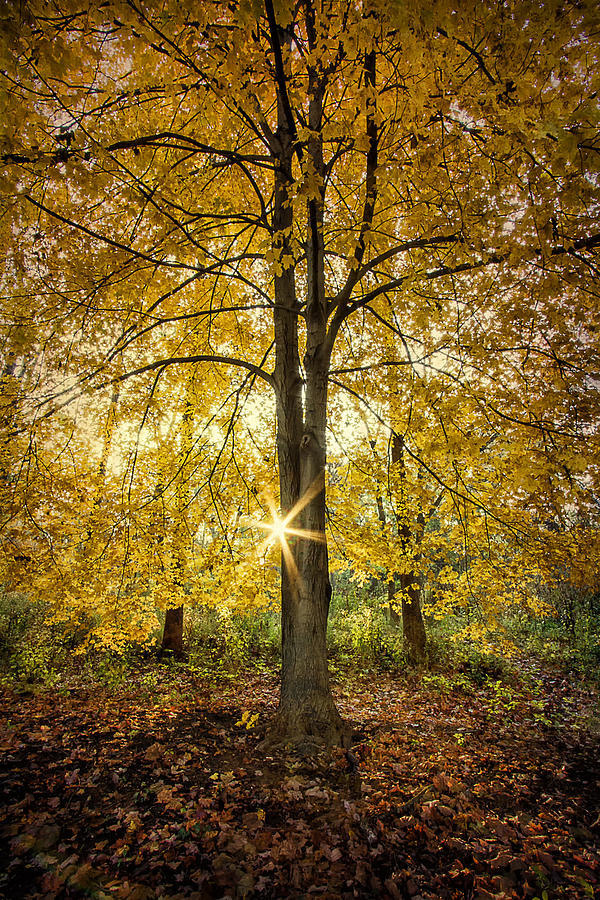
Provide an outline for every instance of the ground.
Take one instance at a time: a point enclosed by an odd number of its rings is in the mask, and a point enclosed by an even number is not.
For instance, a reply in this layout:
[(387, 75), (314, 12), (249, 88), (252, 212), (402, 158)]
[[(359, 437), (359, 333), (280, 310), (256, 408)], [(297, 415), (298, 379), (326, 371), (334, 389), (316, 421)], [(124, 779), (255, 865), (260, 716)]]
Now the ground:
[(355, 730), (353, 749), (301, 758), (290, 751), (269, 758), (258, 746), (276, 706), (277, 680), (274, 672), (252, 670), (216, 679), (190, 672), (189, 668), (145, 666), (129, 674), (124, 684), (110, 687), (74, 680), (49, 689), (21, 692), (5, 687), (0, 703), (6, 722), (0, 735), (3, 762), (0, 784), (0, 898), (165, 898), (371, 898), (474, 898), (592, 898), (600, 895), (600, 745), (593, 695), (558, 673), (539, 672), (513, 685), (487, 678), (480, 687), (463, 676), (337, 673), (336, 702)]

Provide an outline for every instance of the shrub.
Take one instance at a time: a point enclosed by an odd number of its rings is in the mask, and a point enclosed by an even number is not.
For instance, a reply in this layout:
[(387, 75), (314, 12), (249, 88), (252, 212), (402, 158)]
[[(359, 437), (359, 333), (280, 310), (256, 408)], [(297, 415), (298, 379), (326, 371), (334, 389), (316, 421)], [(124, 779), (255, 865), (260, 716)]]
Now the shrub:
[(36, 625), (41, 625), (44, 621), (46, 612), (42, 604), (32, 602), (24, 592), (2, 592), (0, 594), (0, 652), (9, 653), (28, 631)]
[(187, 611), (185, 641), (192, 663), (199, 658), (204, 658), (223, 668), (234, 669), (243, 664), (262, 658), (274, 659), (279, 652), (280, 634), (278, 619), (274, 612), (268, 609), (244, 613), (238, 613), (228, 609), (222, 610), (202, 607)]
[(10, 653), (8, 661), (8, 670), (12, 678), (18, 682), (25, 682), (30, 684), (41, 683), (55, 683), (58, 677), (58, 672), (54, 664), (56, 653), (52, 645), (42, 640), (20, 643)]
[(329, 622), (329, 647), (330, 655), (342, 661), (353, 661), (385, 668), (403, 668), (407, 665), (403, 647), (401, 630), (390, 627), (381, 597), (372, 594), (366, 589), (357, 589), (352, 585), (350, 592), (332, 604)]

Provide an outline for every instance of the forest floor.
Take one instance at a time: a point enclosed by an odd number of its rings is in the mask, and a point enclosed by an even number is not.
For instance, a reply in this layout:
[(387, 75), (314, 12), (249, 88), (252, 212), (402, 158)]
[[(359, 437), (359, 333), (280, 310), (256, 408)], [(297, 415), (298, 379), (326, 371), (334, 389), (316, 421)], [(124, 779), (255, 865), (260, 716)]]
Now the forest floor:
[(536, 668), (514, 684), (489, 680), (478, 687), (461, 676), (336, 673), (335, 692), (339, 708), (356, 730), (354, 750), (324, 753), (314, 758), (300, 758), (289, 752), (270, 757), (257, 747), (277, 703), (277, 679), (272, 671), (251, 669), (231, 678), (209, 678), (179, 666), (144, 665), (130, 674), (126, 684), (110, 688), (81, 681), (35, 692), (2, 691), (0, 805), (0, 898), (19, 898), (165, 898), (380, 898), (474, 898), (591, 898), (600, 896), (600, 733), (596, 696), (561, 674)]

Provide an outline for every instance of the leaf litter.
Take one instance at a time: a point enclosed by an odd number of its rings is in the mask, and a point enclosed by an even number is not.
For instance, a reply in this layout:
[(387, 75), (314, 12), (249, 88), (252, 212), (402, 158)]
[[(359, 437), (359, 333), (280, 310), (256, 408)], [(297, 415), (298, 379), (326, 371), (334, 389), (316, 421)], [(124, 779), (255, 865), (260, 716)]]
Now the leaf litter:
[(207, 900), (214, 898), (386, 898), (502, 900), (506, 898), (592, 898), (600, 894), (600, 740), (587, 713), (594, 699), (569, 683), (552, 680), (535, 700), (524, 691), (502, 695), (495, 685), (463, 690), (410, 676), (348, 674), (335, 685), (338, 707), (355, 728), (355, 746), (302, 758), (289, 749), (268, 757), (258, 746), (276, 706), (277, 679), (269, 672), (245, 672), (233, 681), (205, 682), (181, 668), (163, 671), (149, 691), (142, 671), (121, 689), (75, 687), (24, 695), (4, 689), (0, 701), (5, 724), (1, 734), (0, 898), (148, 898)]

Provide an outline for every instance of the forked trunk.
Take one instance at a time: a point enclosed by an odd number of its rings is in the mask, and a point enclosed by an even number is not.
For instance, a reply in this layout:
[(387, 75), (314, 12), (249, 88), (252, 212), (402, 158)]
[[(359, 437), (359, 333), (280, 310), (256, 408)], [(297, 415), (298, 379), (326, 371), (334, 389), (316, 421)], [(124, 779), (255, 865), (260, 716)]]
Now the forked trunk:
[[(325, 430), (327, 410), (327, 386), (331, 349), (327, 333), (327, 304), (325, 294), (323, 225), (325, 181), (321, 132), (325, 80), (315, 67), (309, 69), (308, 98), (310, 138), (302, 151), (287, 90), (285, 62), (281, 51), (283, 43), (291, 50), (290, 30), (277, 26), (272, 0), (265, 0), (277, 80), (277, 139), (272, 151), (276, 160), (273, 209), (273, 243), (283, 262), (280, 270), (275, 272), (274, 336), (276, 357), (274, 378), (277, 406), (277, 444), (282, 515), (293, 513), (292, 527), (301, 533), (287, 537), (282, 547), (282, 660), (280, 705), (267, 743), (287, 742), (308, 751), (319, 745), (336, 745), (348, 743), (348, 734), (333, 701), (329, 681), (326, 640), (328, 614), (331, 591), (325, 535)], [(294, 250), (290, 242), (294, 221), (293, 189), (294, 185), (293, 157), (297, 151), (302, 165), (308, 156), (311, 171), (319, 187), (306, 201), (306, 302), (303, 310), (296, 293)], [(306, 24), (309, 49), (316, 52), (317, 42), (312, 5), (306, 4)], [(301, 314), (305, 320), (304, 393), (300, 360), (298, 324)]]

